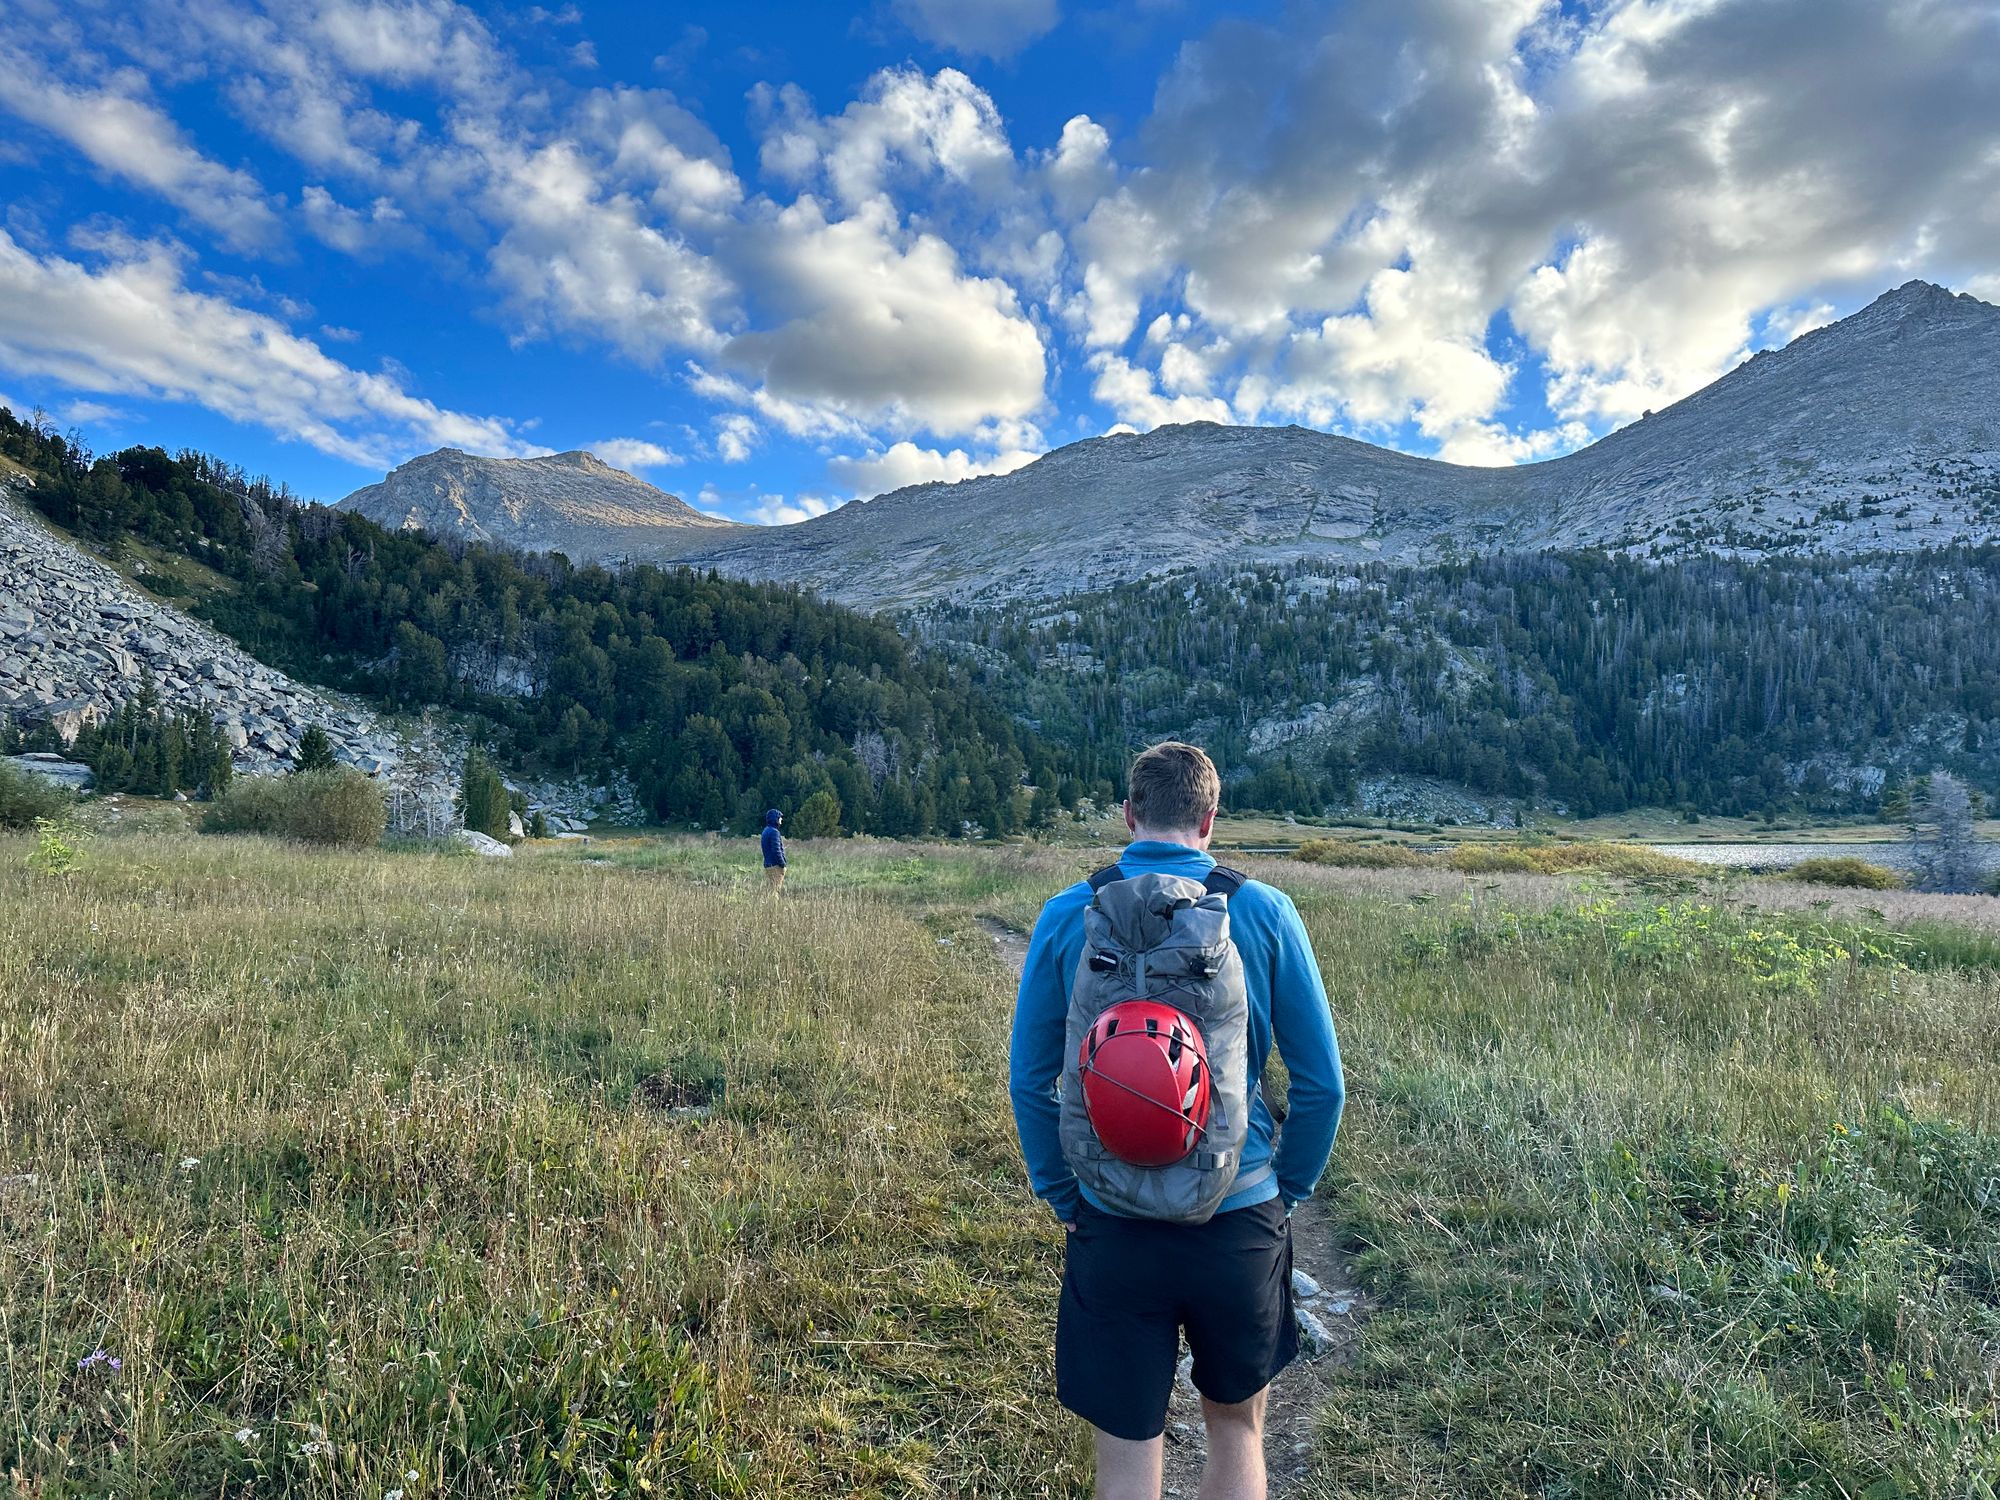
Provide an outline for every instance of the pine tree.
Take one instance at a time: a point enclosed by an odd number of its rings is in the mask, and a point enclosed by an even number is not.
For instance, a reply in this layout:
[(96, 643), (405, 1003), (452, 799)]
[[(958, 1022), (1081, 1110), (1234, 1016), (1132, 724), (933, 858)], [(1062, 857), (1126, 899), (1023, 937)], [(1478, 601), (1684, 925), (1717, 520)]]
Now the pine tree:
[(832, 792), (823, 790), (808, 797), (789, 821), (790, 831), (794, 837), (802, 839), (827, 838), (839, 834), (842, 808)]
[(510, 805), (505, 783), (480, 749), (476, 745), (467, 752), (462, 774), (463, 827), (499, 839), (508, 838)]
[(308, 726), (301, 736), (293, 765), (293, 774), (297, 774), (336, 769), (337, 762), (331, 740), (321, 726), (314, 724)]

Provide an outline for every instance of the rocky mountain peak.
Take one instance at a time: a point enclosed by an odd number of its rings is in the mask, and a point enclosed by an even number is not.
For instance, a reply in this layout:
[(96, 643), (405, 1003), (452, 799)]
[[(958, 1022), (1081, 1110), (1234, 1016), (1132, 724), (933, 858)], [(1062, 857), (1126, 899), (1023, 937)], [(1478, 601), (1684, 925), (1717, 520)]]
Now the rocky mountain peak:
[(735, 529), (583, 449), (525, 459), (487, 458), (446, 447), (407, 461), (377, 484), (360, 489), (336, 503), (388, 526), (505, 545), (533, 551), (559, 551), (579, 562), (665, 561), (696, 542)]
[(1664, 557), (1708, 550), (1740, 555), (1913, 549), (2000, 537), (2000, 308), (1914, 280), (1847, 317), (1746, 362), (1706, 387), (1567, 456), (1509, 469), (1460, 467), (1309, 429), (1188, 424), (1077, 442), (1012, 473), (902, 491), (795, 525), (704, 537), (682, 559), (736, 576), (796, 582), (862, 607), (904, 607), (944, 598), (998, 602), (1062, 596), (1190, 567), (1335, 559), (1421, 563), (1474, 553), (1604, 548)]

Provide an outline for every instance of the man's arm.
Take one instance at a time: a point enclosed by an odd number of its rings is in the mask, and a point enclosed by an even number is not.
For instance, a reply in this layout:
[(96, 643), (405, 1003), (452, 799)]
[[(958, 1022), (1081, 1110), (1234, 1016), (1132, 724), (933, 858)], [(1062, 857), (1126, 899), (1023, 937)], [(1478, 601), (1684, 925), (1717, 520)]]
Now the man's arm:
[(1310, 1196), (1328, 1160), (1344, 1107), (1345, 1093), (1338, 1043), (1329, 1002), (1310, 939), (1291, 898), (1277, 891), (1280, 908), (1277, 919), (1272, 986), (1272, 1019), (1275, 1045), (1290, 1077), (1286, 1116), (1273, 1166), (1280, 1192), (1287, 1206)]
[(1064, 973), (1060, 930), (1064, 924), (1052, 901), (1038, 919), (1024, 964), (1014, 1018), (1010, 1048), (1010, 1088), (1017, 1129), (1032, 1188), (1066, 1224), (1075, 1221), (1081, 1192), (1061, 1148), (1056, 1088), (1064, 1067), (1069, 976)]

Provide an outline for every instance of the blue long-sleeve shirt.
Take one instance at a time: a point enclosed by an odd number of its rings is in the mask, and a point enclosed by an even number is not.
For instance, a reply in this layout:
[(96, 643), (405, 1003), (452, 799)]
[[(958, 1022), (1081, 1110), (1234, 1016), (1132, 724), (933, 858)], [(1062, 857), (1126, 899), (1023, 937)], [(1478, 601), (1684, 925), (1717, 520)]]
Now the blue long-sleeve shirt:
[[(1274, 1042), (1290, 1076), (1287, 1117), (1276, 1153), (1273, 1175), (1224, 1201), (1217, 1212), (1227, 1212), (1282, 1196), (1288, 1205), (1310, 1196), (1329, 1158), (1346, 1097), (1331, 1009), (1308, 935), (1290, 898), (1273, 887), (1251, 880), (1229, 902), (1231, 935), (1243, 961), (1248, 1005), (1248, 1059), (1252, 1083), (1261, 1078)], [(1065, 1222), (1073, 1218), (1083, 1191), (1061, 1151), (1057, 1093), (1065, 1061), (1066, 1019), (1073, 980), (1084, 946), (1084, 914), (1092, 898), (1087, 882), (1080, 882), (1047, 901), (1034, 929), (1019, 988), (1010, 1050), (1010, 1088), (1020, 1141), (1033, 1188)], [(1127, 877), (1154, 871), (1203, 880), (1216, 863), (1208, 854), (1176, 844), (1143, 840), (1129, 845), (1117, 862)], [(1246, 1177), (1273, 1157), (1274, 1119), (1258, 1090), (1239, 1169)]]
[(763, 863), (766, 868), (787, 866), (787, 859), (784, 841), (778, 827), (773, 824), (767, 824), (762, 831), (761, 842)]

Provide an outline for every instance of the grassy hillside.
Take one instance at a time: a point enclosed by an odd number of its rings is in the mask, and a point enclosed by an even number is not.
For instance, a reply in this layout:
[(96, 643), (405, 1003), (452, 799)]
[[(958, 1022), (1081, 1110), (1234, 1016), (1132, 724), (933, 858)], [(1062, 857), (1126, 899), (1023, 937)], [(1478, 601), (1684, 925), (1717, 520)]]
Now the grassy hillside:
[[(745, 845), (650, 840), (533, 850), (504, 863), (387, 852), (348, 856), (158, 833), (98, 839), (72, 875), (37, 873), (24, 840), (0, 840), (0, 1418), (0, 1469), (29, 1495), (1068, 1495), (1087, 1493), (1079, 1436), (1045, 1401), (1058, 1241), (1022, 1185), (1001, 1079), (1012, 980), (975, 921), (987, 913), (1020, 926), (1093, 852), (802, 844), (785, 901), (769, 903)], [(1378, 1310), (1324, 1420), (1312, 1493), (1326, 1497), (1985, 1496), (2000, 1478), (1992, 1363), (2000, 1314), (2000, 949), (1971, 933), (1906, 941), (1851, 900), (1787, 915), (1554, 878), (1330, 871), (1283, 863), (1335, 995), (1354, 1099), (1329, 1184), (1335, 1232)]]

